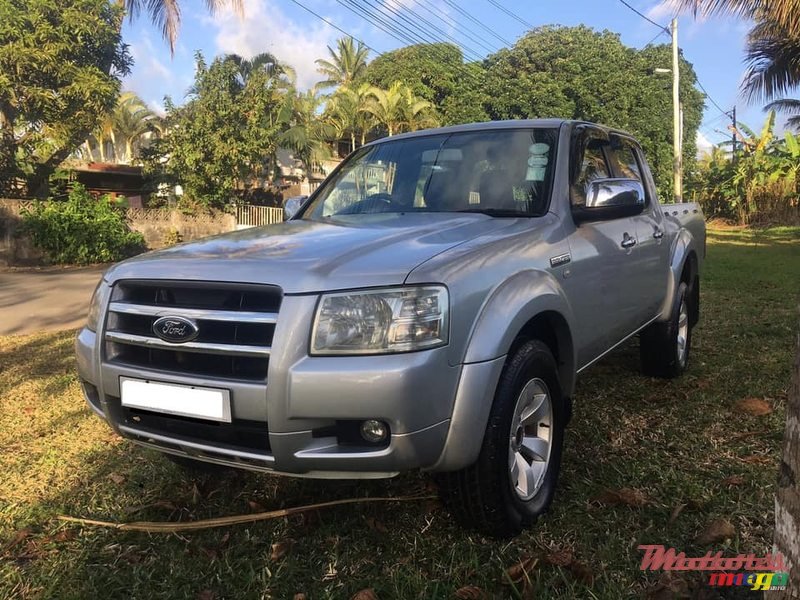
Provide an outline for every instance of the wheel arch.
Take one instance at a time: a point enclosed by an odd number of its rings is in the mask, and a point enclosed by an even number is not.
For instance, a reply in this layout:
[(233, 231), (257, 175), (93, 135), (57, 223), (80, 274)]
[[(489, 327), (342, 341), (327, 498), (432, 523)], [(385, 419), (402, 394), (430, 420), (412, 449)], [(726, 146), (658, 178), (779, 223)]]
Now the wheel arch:
[[(687, 229), (681, 229), (678, 233), (672, 247), (670, 262), (669, 276), (665, 295), (658, 320), (663, 321), (667, 320), (671, 313), (673, 298), (680, 283), (686, 282), (690, 288), (695, 287), (692, 291), (695, 295), (699, 293), (699, 260), (694, 237)], [(696, 308), (700, 303), (694, 303)], [(698, 315), (693, 315), (693, 319), (698, 317)]]
[(576, 352), (572, 332), (572, 312), (564, 294), (553, 275), (547, 272), (531, 270), (516, 274), (495, 289), (481, 308), (470, 335), (452, 413), (450, 427), (443, 452), (430, 470), (451, 471), (466, 467), (477, 459), (498, 382), (508, 356), (518, 344), (528, 339), (539, 339), (551, 349), (557, 362), (562, 390), (565, 397), (571, 397), (575, 383)]

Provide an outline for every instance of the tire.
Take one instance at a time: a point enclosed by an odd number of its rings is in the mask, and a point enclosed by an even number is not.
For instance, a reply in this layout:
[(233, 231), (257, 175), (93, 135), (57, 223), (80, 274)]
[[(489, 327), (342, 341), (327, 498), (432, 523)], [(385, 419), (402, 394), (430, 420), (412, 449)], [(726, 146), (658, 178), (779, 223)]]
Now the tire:
[(653, 323), (640, 333), (640, 351), (641, 367), (644, 374), (650, 376), (664, 378), (676, 378), (683, 374), (688, 366), (692, 334), (692, 323), (690, 317), (693, 313), (691, 304), (692, 294), (686, 283), (682, 282), (679, 286), (674, 299), (670, 317), (668, 321), (661, 323)]
[[(549, 348), (538, 340), (523, 342), (507, 361), (499, 380), (479, 456), (475, 463), (459, 471), (440, 474), (437, 478), (442, 501), (460, 523), (490, 536), (500, 538), (515, 536), (534, 523), (538, 516), (546, 512), (553, 499), (560, 467), (564, 430), (567, 418), (567, 412), (558, 377), (556, 363)], [(529, 426), (517, 425), (524, 413), (531, 411)], [(530, 447), (537, 447), (539, 459), (546, 453), (545, 461), (534, 459)], [(513, 476), (514, 464), (517, 471), (531, 475), (529, 479)], [(531, 468), (523, 472), (520, 459)], [(541, 408), (534, 410), (542, 395)]]

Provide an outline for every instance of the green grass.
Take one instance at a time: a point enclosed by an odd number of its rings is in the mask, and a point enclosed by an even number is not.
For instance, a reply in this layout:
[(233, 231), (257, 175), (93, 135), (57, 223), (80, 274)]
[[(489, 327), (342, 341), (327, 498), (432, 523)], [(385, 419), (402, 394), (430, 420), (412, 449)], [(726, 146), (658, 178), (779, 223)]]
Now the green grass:
[[(800, 271), (800, 229), (754, 231), (737, 229), (711, 230), (702, 289), (702, 323), (695, 331), (691, 371), (677, 382), (648, 379), (638, 373), (638, 350), (634, 341), (592, 368), (579, 382), (557, 498), (550, 513), (532, 530), (512, 541), (496, 542), (457, 527), (437, 503), (349, 505), (299, 517), (178, 535), (130, 533), (64, 524), (54, 519), (61, 514), (118, 521), (195, 519), (286, 507), (348, 497), (429, 493), (429, 479), (416, 473), (378, 482), (326, 482), (241, 473), (194, 479), (156, 454), (119, 439), (84, 407), (74, 373), (71, 332), (0, 338), (0, 598), (290, 598), (301, 591), (311, 598), (349, 598), (359, 590), (373, 587), (378, 598), (452, 598), (456, 589), (470, 584), (482, 588), (488, 597), (587, 598), (641, 597), (651, 591), (659, 575), (640, 572), (638, 544), (665, 544), (698, 556), (710, 549), (758, 554), (770, 550), (773, 526), (773, 499), (797, 312)], [(637, 489), (649, 499), (643, 506), (607, 506), (596, 499), (605, 489)], [(704, 547), (694, 540), (717, 517), (731, 521), (737, 533), (728, 540)], [(539, 558), (526, 585), (509, 586), (503, 573), (523, 557)], [(775, 411), (766, 416), (748, 416), (735, 408), (735, 401), (750, 397), (765, 399)], [(288, 539), (294, 542), (288, 555), (272, 560), (271, 545)], [(555, 566), (562, 552), (570, 552), (586, 569)], [(698, 592), (705, 586), (697, 577), (686, 576), (689, 588)], [(741, 476), (739, 485), (725, 485), (725, 478)], [(686, 505), (674, 519), (670, 517), (678, 505)]]

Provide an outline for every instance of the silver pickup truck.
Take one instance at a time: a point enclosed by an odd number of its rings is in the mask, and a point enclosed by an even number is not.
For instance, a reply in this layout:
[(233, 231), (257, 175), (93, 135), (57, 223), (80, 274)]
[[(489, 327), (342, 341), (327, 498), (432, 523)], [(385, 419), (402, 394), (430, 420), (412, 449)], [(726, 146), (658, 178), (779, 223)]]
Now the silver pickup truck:
[(367, 144), (348, 157), (309, 198), (287, 202), (287, 222), (204, 239), (139, 256), (109, 268), (93, 297), (87, 324), (77, 337), (78, 370), (87, 402), (120, 435), (186, 463), (206, 463), (316, 478), (384, 478), (412, 468), (435, 472), (445, 503), (459, 520), (496, 536), (514, 535), (546, 510), (554, 494), (577, 375), (628, 338), (639, 334), (643, 372), (650, 376), (677, 377), (688, 365), (692, 328), (699, 319), (699, 276), (705, 253), (705, 225), (696, 204), (660, 205), (650, 171), (638, 143), (625, 133), (585, 122), (533, 120), (475, 124), (399, 135)]

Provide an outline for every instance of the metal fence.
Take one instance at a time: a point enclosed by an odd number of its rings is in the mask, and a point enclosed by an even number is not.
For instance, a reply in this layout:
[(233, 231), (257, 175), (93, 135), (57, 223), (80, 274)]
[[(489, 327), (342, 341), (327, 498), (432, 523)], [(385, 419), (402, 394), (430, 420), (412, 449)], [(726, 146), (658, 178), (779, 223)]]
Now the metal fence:
[(236, 219), (238, 227), (254, 227), (283, 222), (283, 209), (271, 207), (251, 205), (239, 205), (236, 209)]

